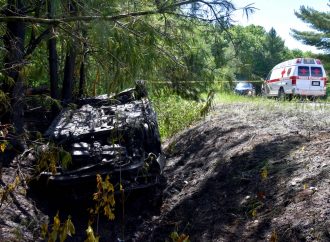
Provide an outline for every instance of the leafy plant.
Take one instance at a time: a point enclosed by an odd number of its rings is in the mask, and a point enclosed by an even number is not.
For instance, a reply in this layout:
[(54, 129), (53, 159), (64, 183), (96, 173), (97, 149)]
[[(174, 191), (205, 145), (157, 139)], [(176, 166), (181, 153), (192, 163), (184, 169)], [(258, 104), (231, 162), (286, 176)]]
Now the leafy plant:
[(176, 231), (175, 231), (170, 234), (170, 239), (171, 237), (172, 242), (190, 242), (189, 237), (190, 236), (183, 233), (180, 234)]
[(164, 139), (172, 136), (178, 132), (186, 128), (193, 123), (201, 119), (200, 113), (203, 105), (201, 102), (190, 100), (186, 100), (179, 96), (174, 94), (169, 94), (165, 92), (153, 98), (153, 102), (156, 111), (158, 115), (158, 121), (161, 138)]
[(94, 232), (91, 226), (88, 226), (87, 231), (86, 229), (87, 239), (83, 242), (99, 242), (99, 236), (95, 236), (94, 233)]
[(8, 142), (7, 141), (3, 141), (1, 142), (0, 143), (0, 152), (3, 153), (6, 149)]
[(10, 99), (1, 89), (0, 92), (0, 115), (5, 113), (6, 112), (10, 109)]
[(17, 188), (20, 183), (20, 179), (19, 176), (16, 176), (13, 182), (8, 184), (5, 188), (6, 189), (1, 189), (0, 192), (1, 197), (0, 202), (0, 208), (2, 207), (3, 203), (7, 200), (9, 195)]
[(68, 169), (68, 168), (72, 162), (72, 158), (69, 152), (65, 151), (62, 147), (58, 147), (52, 144), (48, 144), (47, 146), (43, 146), (38, 149), (37, 154), (37, 170), (39, 173), (43, 171), (48, 171), (54, 174), (57, 172), (57, 167), (59, 164), (63, 170)]
[(47, 223), (42, 224), (41, 227), (41, 235), (44, 240), (48, 239), (47, 241), (49, 242), (53, 242), (57, 241), (58, 238), (60, 242), (64, 242), (67, 238), (69, 236), (73, 236), (75, 233), (75, 228), (71, 220), (71, 216), (68, 216), (67, 220), (63, 223), (61, 225), (60, 216), (59, 218), (59, 213), (58, 211), (53, 220), (52, 229), (51, 231), (48, 230), (48, 226), (49, 227)]
[(103, 208), (104, 215), (110, 220), (114, 220), (115, 216), (113, 212), (114, 210), (115, 203), (114, 194), (114, 187), (112, 183), (110, 183), (110, 177), (108, 174), (103, 182), (103, 180), (101, 176), (102, 175), (97, 174), (97, 192), (93, 194), (93, 199), (95, 202), (95, 208), (89, 211), (93, 214), (98, 215)]
[(101, 175), (97, 174), (96, 180), (97, 184), (96, 183), (97, 190), (93, 195), (93, 200), (95, 201), (95, 205), (94, 208), (89, 209), (90, 214), (91, 216), (88, 229), (86, 230), (87, 236), (87, 242), (97, 242), (99, 237), (95, 237), (94, 234), (93, 230), (91, 226), (93, 223), (96, 216), (96, 231), (98, 234), (98, 225), (100, 212), (103, 210), (103, 214), (110, 220), (114, 220), (115, 219), (114, 210), (115, 204), (114, 191), (114, 187), (112, 183), (110, 181), (110, 177), (108, 174), (105, 179), (106, 180), (103, 180)]
[(204, 117), (212, 110), (213, 106), (213, 104), (215, 93), (212, 89), (208, 94), (207, 99), (204, 105), (201, 109), (200, 113), (202, 117)]
[(261, 168), (260, 172), (260, 176), (262, 180), (263, 180), (267, 179), (268, 175), (268, 168), (269, 167), (265, 166)]

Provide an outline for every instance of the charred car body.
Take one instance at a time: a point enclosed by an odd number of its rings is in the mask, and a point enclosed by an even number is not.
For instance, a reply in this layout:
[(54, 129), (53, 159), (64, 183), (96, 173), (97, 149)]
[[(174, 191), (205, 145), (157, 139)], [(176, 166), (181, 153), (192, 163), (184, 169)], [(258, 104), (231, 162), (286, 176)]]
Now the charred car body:
[(122, 185), (126, 191), (152, 186), (158, 183), (163, 169), (165, 160), (161, 151), (161, 144), (156, 115), (146, 95), (137, 88), (127, 90), (112, 96), (106, 95), (80, 100), (75, 108), (69, 108), (61, 112), (54, 120), (46, 132), (45, 137), (71, 154), (72, 161), (66, 168), (57, 163), (56, 172), (44, 171), (40, 174), (39, 180), (56, 190), (69, 187), (78, 194), (90, 187), (95, 190), (96, 175), (110, 175), (112, 184)]

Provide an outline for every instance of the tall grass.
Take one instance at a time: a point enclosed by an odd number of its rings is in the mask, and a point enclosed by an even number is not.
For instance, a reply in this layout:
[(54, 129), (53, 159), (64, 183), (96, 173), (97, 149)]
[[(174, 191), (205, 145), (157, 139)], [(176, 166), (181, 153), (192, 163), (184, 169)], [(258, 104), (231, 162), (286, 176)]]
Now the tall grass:
[[(202, 119), (201, 112), (205, 106), (205, 102), (189, 100), (184, 99), (179, 96), (168, 91), (158, 91), (156, 96), (151, 93), (150, 97), (158, 116), (158, 122), (162, 140), (170, 137), (182, 130), (188, 127), (195, 122)], [(220, 91), (216, 87), (213, 102), (216, 105), (227, 104), (244, 104), (250, 109), (259, 109), (263, 112), (278, 112), (282, 111), (300, 112), (321, 111), (330, 110), (330, 103), (326, 100), (317, 99), (314, 103), (308, 100), (302, 100), (298, 97), (297, 97), (290, 101), (280, 101), (275, 98), (269, 98), (258, 96), (252, 96), (254, 97), (237, 95), (230, 91)], [(207, 99), (207, 94), (203, 93), (200, 98)], [(243, 109), (242, 105), (239, 107)]]
[(201, 114), (201, 110), (204, 104), (201, 102), (190, 100), (186, 100), (177, 95), (165, 93), (160, 95), (155, 96), (151, 95), (151, 99), (158, 116), (158, 121), (160, 133), (162, 140), (163, 140), (172, 136), (178, 132), (183, 130), (196, 121), (200, 120), (202, 118)]
[(321, 98), (315, 100), (307, 99), (306, 98), (302, 99), (299, 97), (295, 97), (290, 101), (288, 100), (284, 101), (280, 101), (275, 98), (268, 98), (260, 96), (252, 96), (254, 97), (238, 95), (228, 92), (219, 92), (216, 93), (214, 102), (217, 104), (240, 104), (244, 103), (244, 104), (253, 106), (255, 108), (261, 107), (269, 111), (276, 110), (290, 110), (306, 112), (313, 110), (317, 110), (320, 111), (325, 110), (329, 110), (330, 108), (329, 100), (325, 99), (319, 99)]

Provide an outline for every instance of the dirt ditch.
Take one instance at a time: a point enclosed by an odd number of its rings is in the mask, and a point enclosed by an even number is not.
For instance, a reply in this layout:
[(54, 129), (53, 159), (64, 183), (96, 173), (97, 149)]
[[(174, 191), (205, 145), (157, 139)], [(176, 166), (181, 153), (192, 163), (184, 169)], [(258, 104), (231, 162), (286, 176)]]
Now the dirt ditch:
[[(330, 241), (330, 150), (330, 118), (330, 107), (313, 104), (297, 104), (287, 105), (276, 103), (271, 105), (261, 104), (241, 104), (218, 104), (213, 113), (205, 119), (167, 141), (163, 145), (167, 158), (167, 163), (163, 174), (167, 184), (162, 188), (163, 200), (159, 208), (152, 203), (153, 191), (144, 191), (139, 195), (132, 195), (130, 201), (125, 208), (124, 217), (122, 207), (116, 207), (118, 220), (110, 223), (102, 218), (99, 225), (100, 241), (114, 241), (125, 238), (125, 241), (171, 241), (169, 235), (173, 232), (189, 235), (190, 241)], [(26, 197), (23, 190), (18, 189), (11, 196), (11, 203), (7, 203), (0, 208), (0, 241), (38, 241), (41, 221), (52, 218), (56, 212), (30, 197)], [(79, 234), (70, 241), (83, 241), (87, 220), (82, 214), (82, 210), (72, 212), (71, 216)], [(12, 181), (14, 167), (2, 167), (2, 184)], [(70, 213), (69, 206), (63, 214)]]

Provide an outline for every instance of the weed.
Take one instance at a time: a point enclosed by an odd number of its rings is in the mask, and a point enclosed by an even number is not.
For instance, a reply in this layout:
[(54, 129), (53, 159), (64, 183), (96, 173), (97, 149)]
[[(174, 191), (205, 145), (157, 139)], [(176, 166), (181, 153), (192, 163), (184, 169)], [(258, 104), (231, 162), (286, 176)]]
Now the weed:
[(58, 211), (53, 220), (52, 228), (50, 232), (47, 227), (49, 227), (47, 223), (42, 224), (41, 227), (41, 236), (45, 241), (48, 237), (48, 242), (53, 242), (57, 241), (58, 237), (60, 242), (64, 242), (67, 238), (69, 236), (71, 236), (75, 234), (75, 228), (71, 220), (71, 216), (68, 216), (68, 218), (65, 222), (61, 224), (60, 217), (59, 218), (59, 213)]
[(93, 194), (93, 199), (95, 202), (95, 208), (90, 210), (91, 215), (92, 214), (97, 215), (99, 214), (101, 209), (103, 209), (104, 213), (105, 216), (110, 220), (114, 220), (115, 216), (113, 212), (114, 210), (115, 203), (114, 194), (114, 187), (112, 183), (110, 183), (110, 177), (108, 174), (103, 182), (102, 176), (98, 174), (97, 177), (97, 192)]
[(200, 112), (202, 117), (204, 117), (212, 110), (213, 106), (214, 99), (215, 93), (212, 89), (208, 94), (207, 97), (207, 99), (203, 107), (202, 107)]
[(59, 101), (59, 100), (54, 99), (47, 95), (33, 95), (31, 96), (27, 96), (25, 99), (26, 105), (29, 107), (39, 107), (46, 111), (49, 111), (55, 108), (57, 110), (61, 110), (62, 108), (61, 104)]
[(0, 152), (3, 153), (5, 151), (8, 144), (8, 142), (6, 141), (1, 141), (0, 144)]
[(189, 237), (190, 236), (183, 233), (180, 234), (176, 231), (175, 231), (170, 234), (170, 239), (171, 237), (172, 242), (190, 242)]
[(196, 101), (190, 100), (186, 100), (174, 94), (170, 94), (154, 98), (153, 103), (158, 116), (158, 121), (160, 132), (162, 139), (168, 138), (172, 136), (178, 132), (186, 128), (193, 123), (201, 119), (201, 111), (203, 107), (203, 103)]
[(0, 115), (5, 113), (10, 110), (11, 105), (10, 104), (10, 99), (1, 89), (0, 91)]
[(94, 232), (91, 226), (88, 226), (87, 231), (86, 229), (87, 239), (83, 242), (99, 242), (99, 236), (95, 236), (94, 233)]
[[(89, 208), (89, 212), (91, 216), (89, 222), (89, 226), (86, 231), (87, 235), (87, 242), (97, 242), (99, 237), (94, 237), (94, 232), (91, 226), (94, 222), (96, 217), (96, 232), (98, 235), (98, 231), (99, 217), (100, 213), (103, 209), (103, 214), (110, 220), (115, 220), (114, 209), (115, 205), (114, 190), (114, 186), (110, 181), (110, 177), (111, 176), (107, 175), (104, 181), (101, 175), (97, 174), (96, 180), (97, 182), (97, 191), (93, 195), (93, 199), (95, 202), (94, 208)], [(119, 188), (122, 189), (122, 187)]]
[(16, 176), (13, 182), (9, 184), (4, 188), (6, 189), (1, 189), (0, 192), (1, 197), (0, 204), (0, 209), (6, 200), (7, 201), (9, 195), (17, 188), (20, 183), (20, 179), (19, 176)]
[(58, 165), (60, 165), (62, 169), (66, 170), (70, 166), (72, 162), (72, 158), (69, 152), (65, 151), (63, 148), (55, 146), (54, 144), (49, 144), (48, 146), (44, 146), (38, 149), (37, 152), (37, 172), (39, 173), (43, 171), (48, 171), (52, 173), (52, 174), (56, 174)]

